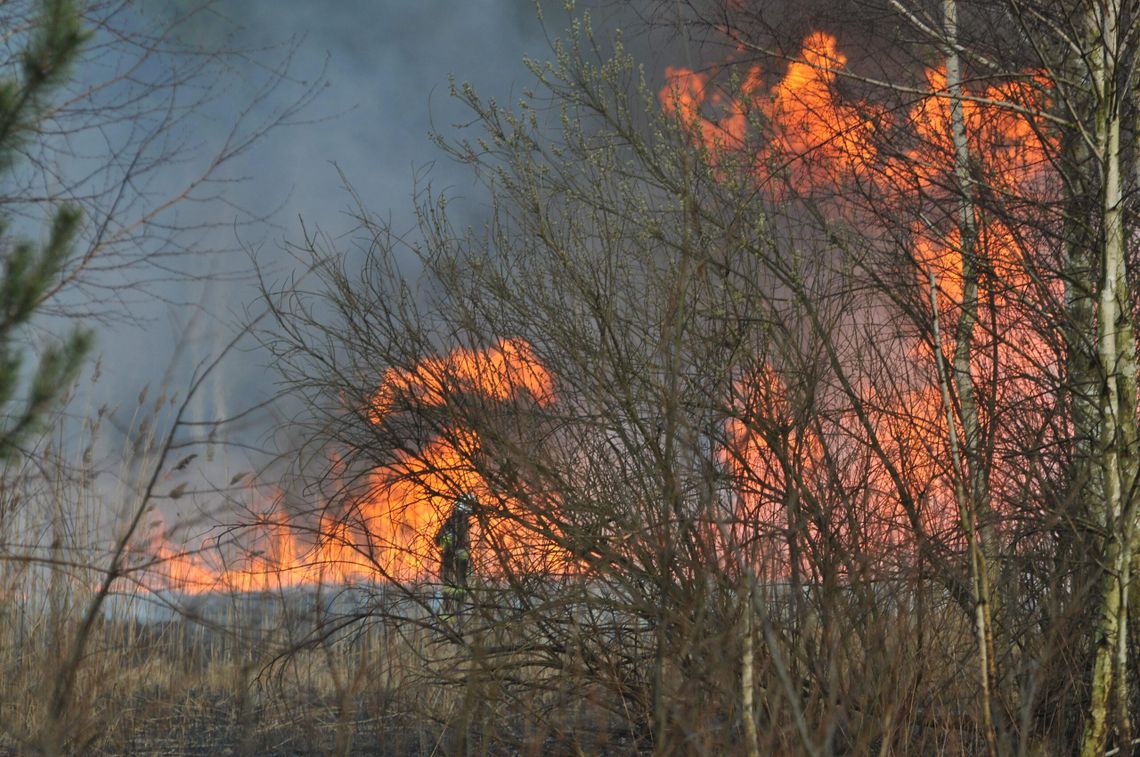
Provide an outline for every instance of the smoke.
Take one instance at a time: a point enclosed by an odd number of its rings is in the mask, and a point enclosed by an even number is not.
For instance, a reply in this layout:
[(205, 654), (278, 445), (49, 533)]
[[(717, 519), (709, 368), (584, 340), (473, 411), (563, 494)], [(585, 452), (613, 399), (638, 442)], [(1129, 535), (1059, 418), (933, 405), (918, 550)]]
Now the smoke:
[[(532, 6), (517, 0), (483, 0), (459, 3), (448, 0), (359, 0), (315, 3), (310, 0), (222, 0), (192, 14), (178, 29), (179, 42), (249, 51), (233, 59), (218, 92), (196, 113), (185, 162), (164, 168), (155, 181), (175, 187), (194, 174), (226, 139), (239, 116), (250, 130), (271, 119), (309, 91), (317, 93), (314, 102), (273, 130), (223, 172), (205, 200), (178, 208), (179, 224), (200, 227), (174, 265), (179, 274), (149, 282), (146, 297), (132, 299), (124, 315), (98, 328), (98, 381), (85, 381), (75, 401), (77, 416), (99, 405), (130, 412), (142, 385), (182, 391), (201, 362), (219, 351), (258, 308), (251, 253), (270, 280), (282, 280), (297, 269), (287, 245), (300, 241), (303, 227), (335, 240), (352, 231), (351, 200), (340, 179), (341, 170), (368, 210), (390, 218), (398, 231), (414, 229), (413, 188), (417, 181), (446, 192), (473, 223), (486, 201), (465, 168), (441, 159), (428, 134), (470, 118), (448, 95), (449, 77), (473, 83), (480, 92), (507, 102), (531, 79), (522, 58), (545, 55), (548, 47)], [(231, 416), (270, 397), (275, 389), (265, 354), (253, 349), (230, 353), (190, 410), (200, 420)], [(192, 1), (145, 0), (139, 4), (141, 23), (160, 24), (199, 6)], [(264, 412), (239, 429), (243, 444), (263, 446), (276, 419)], [(132, 284), (133, 270), (103, 274), (109, 287)], [(273, 70), (288, 71), (276, 91), (263, 89)], [(107, 439), (108, 454), (121, 450), (121, 439)], [(255, 460), (242, 460), (233, 467), (246, 468)]]

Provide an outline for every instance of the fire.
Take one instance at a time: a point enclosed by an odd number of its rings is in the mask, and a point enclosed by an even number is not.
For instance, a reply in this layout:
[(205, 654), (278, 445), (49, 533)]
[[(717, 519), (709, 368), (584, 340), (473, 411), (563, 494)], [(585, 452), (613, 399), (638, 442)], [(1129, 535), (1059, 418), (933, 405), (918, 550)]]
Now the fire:
[[(771, 129), (770, 136), (751, 159), (758, 179), (773, 191), (785, 181), (800, 192), (834, 183), (838, 177), (854, 177), (874, 156), (872, 139), (881, 110), (870, 106), (856, 107), (838, 99), (835, 88), (837, 74), (848, 62), (838, 50), (834, 36), (816, 32), (804, 40), (801, 60), (791, 62), (781, 80), (765, 92), (760, 67), (751, 66), (734, 95), (713, 83), (714, 70), (704, 74), (684, 68), (666, 68), (667, 83), (658, 95), (664, 111), (690, 130), (696, 142), (704, 147), (713, 165), (747, 148), (747, 134), (750, 124), (761, 123)], [(720, 113), (719, 119), (704, 115), (706, 108)]]
[(801, 60), (791, 62), (783, 79), (772, 90), (770, 107), (765, 114), (778, 128), (779, 141), (775, 153), (758, 166), (771, 164), (775, 160), (793, 167), (791, 184), (802, 189), (834, 182), (837, 177), (855, 176), (874, 155), (871, 140), (875, 126), (870, 114), (839, 100), (835, 89), (837, 72), (846, 66), (847, 58), (838, 51), (836, 39), (830, 35), (815, 32), (804, 41)]
[(423, 359), (410, 369), (396, 368), (388, 369), (373, 400), (371, 417), (374, 423), (378, 422), (388, 413), (401, 407), (445, 407), (450, 399), (465, 393), (474, 393), (493, 400), (506, 401), (516, 398), (523, 392), (529, 393), (540, 405), (553, 402), (553, 379), (536, 358), (530, 345), (519, 339), (503, 339), (490, 348), (480, 350), (458, 349), (443, 357)]
[[(1051, 139), (1042, 124), (1025, 115), (1023, 111), (1044, 112), (1048, 107), (1048, 80), (1042, 75), (1027, 75), (1021, 80), (988, 86), (976, 91), (967, 92), (960, 105), (971, 156), (981, 162), (980, 171), (986, 190), (1014, 192), (1022, 197), (1031, 191), (1048, 191), (1047, 184), (1038, 186), (1047, 174), (1047, 148)], [(945, 69), (938, 68), (925, 71), (926, 93), (911, 109), (908, 120), (918, 138), (917, 147), (908, 152), (906, 161), (921, 190), (930, 190), (941, 182), (954, 162), (951, 122), (951, 101), (948, 95)]]
[[(476, 572), (566, 567), (566, 558), (548, 541), (526, 532), (526, 514), (519, 503), (495, 491), (476, 468), (482, 444), (476, 433), (462, 427), (446, 427), (413, 450), (400, 450), (391, 463), (368, 472), (368, 493), (337, 512), (325, 510), (315, 525), (273, 509), (240, 528), (236, 538), (221, 544), (217, 538), (196, 549), (179, 548), (162, 538), (146, 550), (155, 567), (148, 584), (154, 588), (173, 588), (192, 593), (215, 591), (262, 592), (294, 587), (396, 580), (426, 580), (435, 574), (439, 560), (434, 539), (460, 493), (473, 494), (483, 506), (472, 527), (473, 561)], [(457, 349), (443, 356), (425, 358), (409, 368), (387, 369), (368, 410), (373, 424), (383, 423), (389, 414), (443, 407), (468, 394), (494, 402), (532, 401), (542, 407), (554, 403), (554, 381), (528, 343), (519, 339), (504, 339), (485, 349)], [(255, 492), (255, 498), (280, 501), (280, 495), (264, 497)], [(344, 468), (335, 458), (332, 466)]]
[[(762, 83), (759, 67), (751, 67), (740, 89), (746, 97), (742, 99), (727, 97), (720, 89), (713, 89), (712, 80), (713, 72), (702, 73), (683, 68), (667, 67), (665, 74), (671, 84), (659, 94), (662, 107), (692, 129), (695, 136), (704, 147), (713, 161), (725, 150), (737, 150), (743, 148), (751, 109), (747, 98), (760, 90)], [(701, 112), (706, 100), (723, 111), (723, 115), (716, 120), (705, 117)]]
[[(902, 560), (908, 546), (906, 534), (912, 531), (909, 512), (902, 506), (884, 462), (901, 472), (922, 491), (919, 520), (924, 533), (945, 533), (952, 529), (955, 516), (953, 488), (946, 479), (946, 417), (937, 386), (918, 387), (895, 399), (866, 396), (864, 404), (883, 447), (885, 461), (865, 455), (865, 442), (851, 430), (860, 427), (854, 413), (840, 412), (818, 424), (798, 418), (789, 399), (788, 385), (767, 365), (756, 373), (738, 380), (731, 417), (726, 423), (726, 442), (719, 455), (732, 481), (735, 509), (728, 553), (763, 536), (754, 570), (773, 579), (789, 574), (792, 541), (797, 540), (802, 554), (808, 545), (847, 545), (846, 554), (866, 554), (866, 544), (877, 545), (882, 551), (876, 558)], [(861, 506), (853, 507), (843, 491), (860, 492)], [(805, 555), (801, 570), (811, 571)]]
[(143, 550), (151, 564), (144, 584), (154, 590), (175, 590), (192, 594), (211, 592), (266, 592), (306, 586), (368, 582), (376, 579), (375, 567), (353, 538), (344, 524), (321, 521), (317, 528), (307, 527), (278, 511), (270, 511), (228, 533), (226, 538), (206, 538), (195, 548), (174, 544), (170, 538), (160, 538)]
[[(782, 78), (766, 89), (760, 67), (751, 64), (740, 83), (730, 90), (717, 81), (717, 67), (700, 72), (681, 67), (667, 67), (659, 98), (663, 111), (683, 125), (715, 166), (732, 157), (748, 160), (759, 184), (775, 195), (785, 183), (801, 195), (823, 187), (837, 189), (858, 178), (876, 177), (880, 190), (895, 195), (894, 202), (903, 202), (899, 190), (928, 192), (937, 188), (954, 162), (950, 123), (951, 105), (944, 68), (925, 71), (925, 93), (915, 100), (903, 125), (893, 123), (884, 106), (871, 102), (844, 101), (836, 88), (848, 62), (834, 36), (817, 31), (805, 37), (799, 57), (789, 62)], [(1046, 147), (1050, 139), (1042, 124), (1026, 115), (1048, 109), (1049, 80), (1042, 74), (1027, 74), (1022, 80), (993, 84), (966, 94), (961, 103), (972, 156), (984, 158), (985, 187), (993, 191), (1016, 191), (1023, 195), (1032, 188), (1049, 194)], [(907, 128), (914, 146), (900, 158), (883, 155), (879, 142), (898, 139)], [(748, 140), (749, 129), (764, 130), (754, 146)]]
[[(659, 97), (663, 113), (677, 121), (721, 177), (729, 166), (742, 168), (772, 200), (812, 196), (823, 212), (874, 224), (890, 208), (921, 220), (909, 230), (917, 302), (929, 302), (930, 273), (934, 273), (945, 355), (953, 355), (965, 288), (965, 261), (972, 263), (977, 289), (970, 361), (974, 382), (1000, 398), (1001, 407), (1039, 410), (1039, 386), (1022, 378), (1057, 371), (1055, 357), (1044, 342), (1038, 316), (1041, 298), (1062, 299), (1064, 287), (1048, 269), (1049, 242), (983, 209), (987, 198), (998, 198), (1019, 208), (1055, 204), (1060, 183), (1047, 160), (1054, 139), (1043, 120), (1032, 115), (1049, 111), (1050, 83), (1046, 76), (1030, 71), (1018, 79), (965, 88), (960, 102), (970, 161), (965, 198), (954, 168), (958, 157), (952, 137), (952, 102), (944, 68), (926, 70), (918, 94), (904, 111), (877, 103), (844, 99), (837, 86), (848, 65), (833, 36), (818, 32), (809, 35), (781, 78), (768, 86), (754, 64), (731, 89), (718, 80), (718, 69), (667, 68)], [(920, 378), (893, 398), (872, 399), (869, 419), (882, 446), (880, 464), (850, 467), (871, 498), (859, 513), (832, 513), (833, 523), (809, 525), (810, 538), (817, 541), (822, 527), (840, 533), (853, 527), (851, 518), (866, 517), (860, 527), (873, 543), (897, 545), (914, 528), (884, 467), (891, 464), (918, 498), (920, 527), (928, 534), (953, 530), (955, 508), (947, 441), (947, 418), (929, 345), (916, 339), (905, 351), (913, 364), (904, 370)], [(791, 488), (808, 495), (817, 486), (815, 469), (823, 466), (819, 433), (828, 435), (828, 453), (842, 455), (846, 430), (860, 427), (855, 417), (824, 418), (821, 429), (803, 428), (794, 437), (776, 438), (762, 432), (791, 422), (783, 384), (766, 368), (736, 389), (742, 402), (727, 425), (725, 460), (735, 481), (740, 523), (778, 528), (787, 518)], [(975, 233), (970, 240), (961, 239), (963, 202)], [(997, 490), (1002, 475), (1017, 476), (998, 470), (989, 483)], [(995, 444), (1002, 445), (1004, 430), (996, 423)]]
[[(772, 199), (819, 194), (844, 213), (861, 202), (917, 210), (908, 245), (920, 296), (934, 273), (945, 354), (954, 353), (957, 320), (963, 305), (965, 260), (981, 271), (971, 370), (980, 386), (1000, 371), (1029, 376), (1036, 363), (1053, 361), (1024, 305), (1027, 298), (1060, 295), (1056, 285), (1034, 268), (1035, 243), (969, 199), (983, 195), (1049, 197), (1054, 181), (1047, 163), (1049, 132), (1027, 115), (1047, 107), (1048, 81), (1037, 74), (968, 91), (962, 109), (972, 162), (969, 196), (959, 196), (945, 71), (931, 68), (903, 120), (881, 104), (846, 100), (837, 87), (848, 63), (834, 36), (814, 32), (777, 81), (768, 85), (759, 66), (749, 66), (731, 92), (718, 83), (718, 71), (669, 67), (658, 99), (664, 112), (678, 122), (718, 173), (742, 168)], [(555, 402), (555, 379), (528, 342), (515, 337), (476, 349), (462, 348), (386, 370), (365, 411), (372, 424), (396, 423), (402, 415), (444, 410), (434, 436), (412, 442), (367, 474), (367, 494), (324, 511), (315, 524), (276, 511), (243, 531), (242, 553), (227, 561), (221, 549), (180, 550), (162, 542), (153, 551), (166, 582), (189, 591), (229, 590), (258, 591), (331, 582), (428, 579), (438, 571), (436, 536), (460, 494), (473, 494), (483, 507), (471, 526), (475, 573), (488, 576), (517, 570), (571, 570), (574, 562), (535, 526), (524, 505), (488, 481), (489, 442), (462, 422), (467, 402), (522, 403), (545, 409)], [(822, 504), (835, 468), (869, 493), (859, 512), (828, 512), (832, 522), (810, 522), (804, 536), (817, 542), (850, 537), (899, 553), (916, 527), (929, 534), (952, 532), (955, 512), (946, 439), (948, 420), (928, 345), (916, 339), (907, 350), (913, 382), (893, 396), (872, 398), (865, 419), (839, 413), (815, 426), (794, 423), (785, 385), (770, 368), (738, 379), (720, 458), (733, 479), (734, 540), (744, 544), (750, 529), (786, 527), (790, 497), (817, 493)], [(1034, 388), (1024, 382), (1002, 382), (1002, 406), (1031, 405)], [(880, 441), (877, 461), (855, 430), (871, 422)], [(908, 511), (900, 501), (896, 476), (904, 476), (920, 511)], [(953, 211), (965, 201), (976, 236), (963, 241), (961, 216)], [(907, 149), (881, 150), (888, 139)]]

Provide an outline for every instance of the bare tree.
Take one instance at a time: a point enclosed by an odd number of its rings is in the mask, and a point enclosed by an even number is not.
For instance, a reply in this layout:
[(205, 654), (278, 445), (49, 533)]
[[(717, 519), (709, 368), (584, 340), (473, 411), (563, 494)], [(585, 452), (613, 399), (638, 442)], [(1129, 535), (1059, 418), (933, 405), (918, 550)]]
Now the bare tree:
[[(1120, 6), (947, 3), (932, 9), (891, 1), (878, 10), (888, 22), (850, 34), (782, 30), (768, 4), (649, 4), (649, 17), (718, 52), (706, 67), (671, 67), (654, 86), (618, 37), (601, 41), (586, 13), (536, 73), (536, 91), (512, 111), (459, 87), (484, 134), (448, 146), (494, 193), (494, 213), (482, 231), (453, 229), (442, 198), (424, 196), (419, 240), (410, 243), (361, 209), (362, 269), (325, 244), (306, 243), (322, 287), (267, 292), (279, 330), (274, 341), (287, 382), (310, 393), (315, 445), (338, 444), (356, 475), (331, 498), (343, 518), (357, 512), (361, 550), (406, 557), (414, 580), (432, 576), (430, 547), (378, 522), (409, 522), (417, 507), (440, 519), (448, 501), (471, 489), (487, 504), (479, 516), (472, 612), (461, 629), (428, 618), (456, 647), (469, 691), (494, 689), (513, 707), (553, 724), (557, 707), (582, 706), (603, 724), (578, 743), (625, 734), (658, 750), (746, 748), (776, 752), (1126, 750), (1132, 745), (1128, 613), (1135, 549), (1135, 348), (1129, 223), (1132, 9)], [(415, 281), (399, 273), (408, 256), (424, 267)], [(542, 372), (549, 393), (521, 379)]]
[[(234, 170), (240, 157), (273, 128), (292, 122), (315, 95), (315, 85), (292, 90), (290, 46), (258, 51), (239, 50), (217, 40), (199, 46), (183, 35), (187, 24), (209, 4), (179, 4), (178, 11), (148, 17), (141, 3), (127, 1), (76, 3), (59, 0), (23, 0), (0, 4), (0, 149), (5, 182), (0, 197), (3, 218), (2, 347), (2, 469), (0, 473), (0, 599), (5, 667), (17, 684), (5, 693), (0, 733), (5, 748), (86, 751), (110, 718), (87, 700), (93, 670), (91, 648), (101, 640), (129, 648), (131, 639), (100, 635), (109, 599), (155, 564), (139, 565), (133, 550), (147, 524), (171, 449), (190, 446), (186, 406), (163, 396), (141, 428), (125, 418), (120, 461), (94, 463), (90, 435), (113, 414), (102, 408), (85, 418), (59, 418), (59, 401), (68, 394), (101, 325), (141, 320), (148, 304), (193, 307), (170, 292), (209, 280), (207, 261), (230, 248), (219, 229), (241, 228), (265, 220), (238, 208), (227, 193), (239, 180)], [(256, 62), (263, 76), (250, 82), (253, 94), (237, 113), (206, 112), (221, 102), (235, 62)], [(118, 474), (124, 491), (138, 483), (137, 496), (118, 504), (108, 480)], [(61, 320), (74, 324), (72, 336), (51, 347)], [(36, 370), (21, 370), (19, 356), (37, 355)], [(189, 394), (200, 392), (204, 377), (196, 374)], [(166, 436), (161, 425), (175, 414)], [(215, 428), (230, 419), (209, 419)], [(171, 488), (172, 500), (186, 489)]]

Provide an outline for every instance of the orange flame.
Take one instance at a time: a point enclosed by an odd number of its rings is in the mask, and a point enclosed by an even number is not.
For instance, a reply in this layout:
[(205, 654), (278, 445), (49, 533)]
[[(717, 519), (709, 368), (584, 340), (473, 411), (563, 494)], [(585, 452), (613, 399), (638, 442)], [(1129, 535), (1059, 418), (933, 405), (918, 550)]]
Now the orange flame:
[(481, 350), (457, 349), (445, 356), (421, 360), (412, 369), (388, 368), (373, 402), (371, 418), (376, 424), (384, 415), (398, 408), (444, 407), (452, 397), (465, 393), (474, 393), (493, 400), (506, 401), (516, 398), (525, 391), (541, 404), (549, 404), (554, 398), (552, 377), (536, 358), (530, 345), (519, 339), (502, 339), (490, 348)]
[[(240, 544), (193, 550), (177, 549), (164, 539), (148, 551), (158, 566), (152, 585), (195, 593), (220, 590), (258, 592), (321, 584), (387, 580), (425, 580), (435, 572), (439, 557), (434, 539), (460, 492), (472, 494), (487, 507), (474, 518), (472, 532), (474, 571), (494, 574), (506, 569), (563, 568), (569, 563), (550, 541), (528, 533), (526, 513), (518, 502), (496, 493), (476, 467), (482, 445), (476, 434), (463, 428), (446, 428), (415, 451), (401, 451), (391, 464), (371, 471), (369, 493), (336, 516), (326, 510), (315, 526), (278, 512), (267, 514), (241, 529)], [(406, 369), (388, 369), (368, 411), (373, 423), (382, 423), (390, 412), (445, 406), (459, 395), (472, 394), (500, 403), (527, 398), (543, 406), (554, 402), (554, 381), (528, 343), (519, 339), (505, 339), (484, 350), (457, 349), (444, 356), (427, 358)]]
[[(568, 570), (574, 563), (530, 522), (532, 514), (486, 479), (484, 441), (456, 415), (449, 427), (369, 474), (369, 494), (335, 513), (326, 511), (315, 525), (277, 513), (266, 516), (244, 532), (242, 555), (227, 561), (220, 550), (181, 551), (164, 542), (152, 550), (168, 583), (192, 591), (224, 589), (256, 591), (329, 582), (426, 579), (434, 574), (438, 557), (434, 539), (459, 494), (472, 493), (485, 507), (472, 524), (475, 572), (488, 576), (507, 570)], [(815, 32), (804, 40), (802, 52), (776, 83), (766, 86), (759, 66), (750, 66), (732, 93), (716, 83), (717, 71), (668, 67), (659, 99), (663, 112), (676, 119), (718, 172), (740, 166), (773, 195), (831, 188), (841, 198), (843, 186), (865, 179), (874, 184), (875, 196), (903, 208), (953, 196), (955, 156), (945, 71), (927, 70), (925, 91), (910, 108), (905, 124), (891, 124), (878, 104), (844, 101), (836, 85), (848, 62), (833, 36)], [(963, 260), (970, 255), (984, 267), (982, 316), (975, 336), (981, 348), (972, 365), (980, 382), (999, 361), (1004, 370), (1028, 374), (1036, 360), (1050, 360), (1027, 311), (1011, 293), (1033, 282), (1024, 241), (1003, 221), (971, 208), (978, 233), (966, 250), (953, 213), (911, 228), (911, 251), (920, 288), (928, 286), (927, 271), (935, 272), (939, 285), (938, 311), (948, 325), (963, 303)], [(861, 479), (870, 499), (859, 513), (834, 513), (835, 523), (809, 523), (807, 536), (816, 540), (851, 534), (896, 550), (914, 528), (892, 491), (887, 462), (923, 492), (922, 528), (930, 533), (953, 530), (953, 496), (947, 478), (946, 413), (936, 381), (870, 405), (870, 419), (883, 443), (883, 460), (852, 466), (851, 476)], [(766, 524), (778, 531), (792, 492), (826, 485), (825, 441), (817, 430), (802, 428), (789, 437), (765, 436), (765, 428), (791, 428), (786, 388), (772, 371), (741, 380), (737, 416), (726, 423), (727, 446), (721, 457), (735, 479), (736, 541), (749, 537), (742, 530)], [(475, 397), (497, 403), (530, 402), (546, 407), (555, 401), (555, 379), (523, 339), (503, 339), (484, 349), (461, 349), (386, 371), (368, 407), (369, 420), (378, 425), (399, 414), (430, 408), (461, 408), (463, 398)], [(1045, 108), (1049, 81), (1029, 74), (1022, 79), (970, 91), (961, 103), (977, 189), (997, 194), (1049, 198), (1053, 182), (1046, 159), (1050, 136), (1029, 114)], [(901, 155), (884, 156), (876, 140), (905, 131), (915, 146)], [(836, 430), (859, 425), (844, 417), (830, 420)], [(1012, 382), (1001, 389), (1007, 394), (1033, 391)], [(931, 356), (916, 347), (911, 356), (929, 366)], [(946, 350), (953, 351), (954, 329), (944, 328)]]
[[(874, 159), (873, 137), (875, 120), (881, 117), (881, 110), (867, 105), (858, 108), (839, 99), (835, 88), (838, 73), (847, 63), (833, 36), (816, 32), (805, 38), (800, 60), (790, 62), (783, 78), (765, 93), (759, 66), (750, 66), (735, 96), (712, 84), (712, 73), (697, 73), (685, 68), (666, 68), (666, 84), (658, 95), (665, 113), (676, 118), (705, 150), (714, 165), (733, 153), (745, 150), (749, 123), (761, 122), (772, 131), (752, 159), (758, 180), (774, 190), (781, 176), (799, 192), (861, 174), (863, 166)], [(706, 117), (703, 109), (709, 107), (722, 113), (719, 119)]]
[[(805, 38), (799, 58), (790, 62), (782, 78), (767, 89), (755, 64), (732, 91), (717, 83), (715, 67), (701, 73), (682, 68), (667, 68), (659, 99), (664, 113), (677, 121), (721, 177), (730, 165), (748, 171), (757, 185), (777, 200), (789, 189), (799, 195), (831, 190), (824, 212), (851, 213), (863, 201), (871, 217), (881, 217), (879, 207), (915, 210), (910, 249), (921, 300), (928, 301), (929, 273), (934, 272), (938, 286), (937, 303), (946, 353), (952, 353), (964, 292), (964, 259), (972, 262), (979, 291), (970, 368), (978, 385), (994, 384), (993, 376), (1019, 377), (1055, 370), (1056, 359), (1044, 343), (1035, 304), (1042, 296), (1061, 300), (1061, 281), (1036, 267), (1047, 243), (983, 210), (985, 195), (1021, 206), (1047, 207), (1057, 199), (1058, 180), (1047, 159), (1055, 139), (1040, 114), (1048, 111), (1051, 86), (1047, 77), (1031, 72), (1014, 80), (963, 90), (959, 101), (970, 155), (970, 183), (961, 197), (951, 125), (951, 97), (944, 68), (925, 71), (925, 90), (910, 107), (904, 123), (888, 119), (882, 105), (843, 100), (836, 85), (848, 62), (832, 36), (816, 32)], [(783, 385), (767, 370), (737, 390), (744, 403), (741, 417), (727, 423), (729, 469), (736, 478), (741, 523), (778, 525), (787, 516), (785, 499), (792, 487), (810, 491), (821, 442), (809, 432), (793, 439), (765, 438), (755, 426), (772, 425), (786, 412)], [(881, 453), (922, 497), (921, 527), (930, 533), (953, 530), (955, 505), (949, 477), (946, 416), (929, 348), (917, 343), (911, 351), (931, 383), (915, 385), (901, 396), (872, 403), (871, 421), (885, 447)], [(857, 472), (872, 500), (864, 504), (865, 531), (883, 544), (893, 544), (914, 528), (891, 494), (892, 485), (882, 464)], [(988, 386), (1006, 407), (1034, 407), (1034, 385), (1015, 379)], [(963, 241), (955, 209), (967, 202), (975, 236)], [(843, 189), (865, 179), (864, 192), (847, 192)], [(994, 437), (1002, 443), (1000, 423)], [(897, 145), (913, 145), (898, 154)], [(827, 524), (841, 533), (841, 523)], [(893, 150), (879, 149), (888, 140)]]

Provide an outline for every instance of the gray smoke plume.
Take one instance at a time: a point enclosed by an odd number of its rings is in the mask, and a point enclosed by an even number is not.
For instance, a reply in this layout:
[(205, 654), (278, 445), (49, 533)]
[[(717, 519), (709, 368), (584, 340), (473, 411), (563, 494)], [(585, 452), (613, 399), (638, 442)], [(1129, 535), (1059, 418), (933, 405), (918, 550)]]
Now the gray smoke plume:
[[(317, 96), (308, 106), (266, 135), (221, 177), (234, 182), (213, 187), (211, 201), (181, 207), (181, 222), (208, 226), (194, 238), (180, 240), (187, 247), (176, 268), (201, 280), (180, 276), (148, 284), (148, 298), (131, 302), (127, 316), (98, 329), (99, 380), (82, 393), (82, 405), (130, 406), (143, 384), (179, 386), (201, 360), (220, 349), (256, 307), (257, 290), (252, 279), (250, 250), (270, 277), (287, 276), (296, 264), (285, 248), (302, 237), (302, 227), (336, 238), (356, 225), (348, 212), (351, 202), (340, 177), (341, 170), (369, 210), (392, 219), (395, 229), (414, 227), (412, 192), (416, 180), (479, 206), (479, 191), (463, 168), (441, 159), (428, 137), (432, 129), (447, 133), (455, 122), (470, 118), (448, 95), (449, 77), (473, 83), (480, 91), (506, 101), (530, 79), (523, 56), (545, 54), (546, 43), (532, 5), (516, 0), (416, 0), (313, 2), (309, 0), (221, 0), (180, 26), (179, 39), (189, 45), (218, 45), (250, 52), (232, 59), (237, 67), (197, 119), (188, 165), (170, 165), (168, 177), (173, 186), (199, 168), (193, 163), (199, 150), (204, 159), (224, 140), (239, 113), (252, 126), (270, 118), (311, 89)], [(274, 391), (264, 356), (254, 350), (232, 354), (219, 369), (194, 412), (203, 419), (225, 417), (261, 401)], [(198, 6), (194, 2), (145, 1), (143, 22), (163, 21)], [(276, 90), (263, 97), (268, 68), (288, 58), (288, 74)], [(196, 256), (195, 248), (224, 252)], [(245, 431), (263, 439), (264, 428)]]

